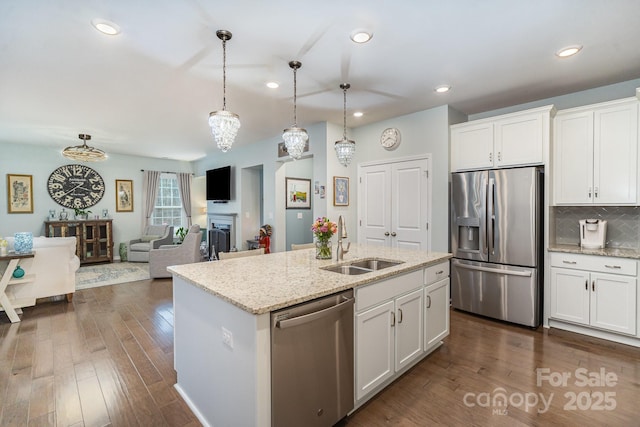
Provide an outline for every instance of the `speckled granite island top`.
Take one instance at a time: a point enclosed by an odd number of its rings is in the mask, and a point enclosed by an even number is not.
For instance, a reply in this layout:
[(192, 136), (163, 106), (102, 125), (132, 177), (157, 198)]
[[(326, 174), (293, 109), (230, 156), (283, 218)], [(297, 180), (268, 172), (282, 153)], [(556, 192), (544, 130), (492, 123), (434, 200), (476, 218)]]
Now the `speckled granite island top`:
[(604, 256), (625, 258), (640, 259), (640, 251), (636, 249), (618, 248), (610, 248), (590, 249), (582, 248), (578, 245), (560, 244), (549, 246), (548, 251), (551, 252), (558, 252), (579, 254)]
[[(253, 314), (261, 314), (369, 283), (403, 273), (419, 269), (448, 260), (453, 255), (445, 253), (409, 250), (351, 244), (350, 251), (344, 255), (344, 260), (339, 263), (335, 260), (335, 244), (333, 260), (315, 260), (315, 249), (281, 252), (257, 256), (174, 266), (167, 268), (174, 275)], [(359, 275), (346, 275), (320, 269), (326, 266), (346, 263), (363, 258), (375, 258), (404, 261), (404, 263), (381, 270)]]

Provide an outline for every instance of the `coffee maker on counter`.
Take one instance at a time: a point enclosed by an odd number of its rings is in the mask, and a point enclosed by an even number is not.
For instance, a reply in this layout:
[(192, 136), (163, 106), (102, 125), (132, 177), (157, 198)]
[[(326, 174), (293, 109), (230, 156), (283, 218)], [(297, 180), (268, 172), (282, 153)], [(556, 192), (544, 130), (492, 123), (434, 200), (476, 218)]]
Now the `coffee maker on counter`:
[(595, 249), (604, 248), (606, 241), (607, 220), (591, 219), (584, 219), (579, 221), (580, 227), (580, 244), (582, 248)]

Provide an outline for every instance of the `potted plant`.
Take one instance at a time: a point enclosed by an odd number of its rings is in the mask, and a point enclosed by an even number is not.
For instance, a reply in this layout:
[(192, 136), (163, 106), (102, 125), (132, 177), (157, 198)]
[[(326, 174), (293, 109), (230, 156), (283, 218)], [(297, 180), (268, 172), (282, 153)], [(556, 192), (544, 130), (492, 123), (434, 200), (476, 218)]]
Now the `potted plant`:
[(178, 244), (179, 243), (180, 245), (183, 241), (188, 231), (185, 227), (179, 227), (176, 231), (176, 233), (175, 233), (179, 240)]
[(84, 220), (88, 219), (88, 214), (92, 212), (90, 210), (86, 210), (79, 208), (74, 208), (74, 212), (76, 220), (77, 219), (84, 219)]

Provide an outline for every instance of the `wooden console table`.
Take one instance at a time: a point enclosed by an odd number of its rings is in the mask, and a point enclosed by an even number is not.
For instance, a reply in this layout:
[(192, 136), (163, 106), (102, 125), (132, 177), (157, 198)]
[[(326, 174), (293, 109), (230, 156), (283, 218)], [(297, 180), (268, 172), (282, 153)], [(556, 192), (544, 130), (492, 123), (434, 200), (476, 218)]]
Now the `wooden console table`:
[(107, 262), (113, 262), (113, 242), (112, 219), (90, 219), (86, 220), (45, 221), (45, 233), (47, 237), (76, 237), (76, 254), (80, 260), (81, 264), (85, 264)]
[(21, 307), (27, 306), (31, 306), (35, 304), (35, 297), (31, 298), (25, 298), (11, 301), (7, 294), (7, 290), (8, 286), (30, 283), (35, 280), (35, 274), (26, 274), (20, 278), (13, 278), (12, 274), (22, 259), (27, 258), (34, 258), (35, 252), (23, 254), (18, 254), (10, 252), (7, 256), (0, 256), (0, 261), (9, 261), (7, 266), (0, 279), (0, 304), (8, 316), (11, 322), (15, 323), (20, 321), (18, 314), (22, 314)]

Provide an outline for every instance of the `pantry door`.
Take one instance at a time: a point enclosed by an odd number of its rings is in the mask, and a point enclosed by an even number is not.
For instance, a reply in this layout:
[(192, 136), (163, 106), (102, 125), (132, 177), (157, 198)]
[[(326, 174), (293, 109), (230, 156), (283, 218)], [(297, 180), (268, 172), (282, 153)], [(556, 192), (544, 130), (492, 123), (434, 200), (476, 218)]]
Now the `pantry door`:
[(430, 197), (429, 184), (429, 158), (420, 158), (401, 161), (366, 165), (359, 167), (359, 184), (360, 192), (359, 215), (359, 242), (394, 247), (422, 250), (430, 250), (430, 242), (428, 226), (429, 218), (428, 210)]

